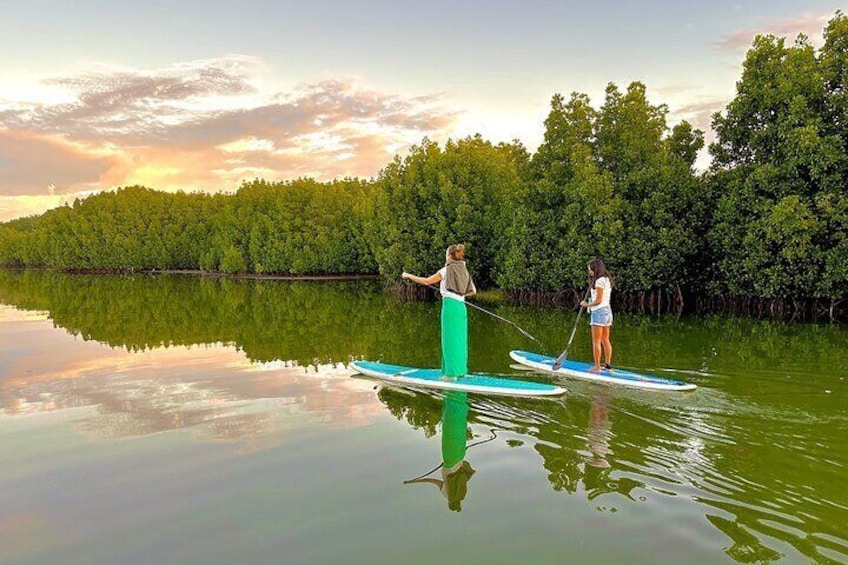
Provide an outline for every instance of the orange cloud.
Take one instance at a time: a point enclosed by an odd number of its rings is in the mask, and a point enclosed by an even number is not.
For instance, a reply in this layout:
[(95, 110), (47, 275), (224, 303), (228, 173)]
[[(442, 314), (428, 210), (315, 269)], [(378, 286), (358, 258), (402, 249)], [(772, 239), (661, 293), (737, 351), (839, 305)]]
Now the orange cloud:
[(26, 129), (0, 129), (0, 194), (5, 196), (16, 195), (44, 195), (84, 190), (99, 186), (113, 177), (120, 177), (119, 171), (126, 168), (119, 155), (89, 143), (76, 143), (57, 135), (43, 133)]
[(71, 95), (58, 103), (0, 103), (0, 221), (38, 210), (34, 200), (20, 197), (41, 195), (46, 209), (52, 201), (48, 196), (109, 189), (119, 185), (144, 184), (161, 190), (234, 190), (242, 180), (260, 177), (270, 180), (312, 176), (324, 181), (343, 176), (373, 177), (398, 151), (426, 137), (445, 138), (459, 116), (440, 96), (404, 96), (364, 87), (352, 80), (328, 80), (301, 85), (288, 92), (275, 92), (264, 84), (262, 62), (252, 57), (232, 56), (146, 70), (102, 67), (77, 76), (54, 78), (44, 82), (53, 88), (65, 88)]

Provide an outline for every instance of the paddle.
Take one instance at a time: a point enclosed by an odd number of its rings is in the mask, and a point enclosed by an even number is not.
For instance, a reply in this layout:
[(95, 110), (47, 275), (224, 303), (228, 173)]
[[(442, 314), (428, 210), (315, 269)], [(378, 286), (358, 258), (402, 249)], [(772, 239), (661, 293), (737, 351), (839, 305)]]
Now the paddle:
[[(578, 311), (570, 337), (567, 345), (565, 349), (555, 360), (552, 367), (554, 371), (560, 369), (565, 359), (566, 359), (576, 333), (577, 325), (584, 306), (581, 305)], [(587, 289), (586, 300), (588, 300), (591, 295), (591, 288)]]
[[(444, 461), (437, 466), (431, 470), (413, 479), (405, 480), (402, 484), (411, 484), (420, 481), (429, 475), (438, 470), (444, 466)], [(466, 450), (481, 444), (486, 443), (492, 441), (497, 438), (497, 433), (494, 428), (490, 428), (490, 432), (492, 435), (490, 438), (484, 439), (474, 443), (467, 445)]]
[[(470, 302), (466, 301), (465, 304), (482, 312), (494, 318), (504, 322), (516, 328), (521, 334), (536, 342), (542, 347), (543, 351), (546, 350), (545, 346), (536, 338), (515, 323)], [(430, 288), (436, 291), (436, 295), (440, 297), (440, 290), (438, 287), (425, 283), (417, 283)]]

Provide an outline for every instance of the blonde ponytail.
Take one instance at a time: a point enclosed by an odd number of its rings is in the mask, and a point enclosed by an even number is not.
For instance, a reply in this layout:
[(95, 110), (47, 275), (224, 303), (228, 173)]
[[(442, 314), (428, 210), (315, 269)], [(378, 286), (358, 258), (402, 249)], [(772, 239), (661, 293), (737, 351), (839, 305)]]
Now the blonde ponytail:
[(448, 253), (450, 257), (454, 260), (463, 260), (464, 256), (465, 244), (456, 244), (454, 245), (450, 245), (448, 249)]

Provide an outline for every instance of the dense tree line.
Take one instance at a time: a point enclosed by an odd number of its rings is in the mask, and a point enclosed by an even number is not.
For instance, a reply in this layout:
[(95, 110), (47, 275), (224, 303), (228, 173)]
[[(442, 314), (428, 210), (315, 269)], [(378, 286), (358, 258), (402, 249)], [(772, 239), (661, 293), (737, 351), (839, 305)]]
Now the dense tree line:
[(825, 29), (825, 43), (818, 53), (803, 35), (791, 47), (781, 38), (760, 35), (748, 52), (736, 96), (723, 115), (716, 115), (713, 124), (718, 139), (712, 147), (713, 167), (707, 180), (717, 198), (709, 236), (715, 275), (713, 290), (739, 296), (779, 300), (807, 298), (823, 299), (833, 306), (848, 295), (848, 17), (838, 12)]
[(375, 272), (376, 265), (365, 238), (365, 225), (370, 207), (369, 184), (358, 180), (345, 180), (321, 183), (308, 179), (274, 183), (259, 180), (243, 184), (235, 194), (165, 193), (138, 186), (102, 193), (50, 211), (39, 217), (16, 220), (0, 226), (0, 265), (47, 266), (76, 270), (170, 270), (199, 269), (229, 273), (356, 273)]
[(699, 174), (692, 168), (705, 136), (686, 121), (670, 126), (667, 106), (648, 102), (645, 85), (635, 81), (623, 89), (610, 83), (599, 107), (583, 93), (553, 96), (542, 145), (532, 154), (518, 142), (496, 145), (476, 136), (440, 145), (425, 139), (404, 157), (397, 157), (372, 180), (247, 182), (232, 195), (167, 194), (136, 186), (98, 195), (38, 216), (0, 224), (0, 264), (89, 270), (192, 269), (230, 273), (379, 273), (394, 282), (402, 270), (430, 273), (442, 265), (441, 249), (453, 242), (466, 242), (473, 274), (481, 287), (498, 285), (519, 301), (576, 295), (585, 284), (585, 263), (594, 256), (603, 257), (615, 275), (621, 304), (650, 310), (679, 309), (685, 304), (756, 313), (764, 309), (808, 313), (815, 306), (834, 317), (848, 292), (848, 18), (839, 11), (825, 28), (825, 43), (818, 50), (802, 35), (791, 45), (773, 35), (758, 36), (746, 56), (735, 98), (712, 120), (717, 140), (708, 148), (713, 158), (711, 169)]
[(374, 207), (369, 230), (371, 245), (382, 275), (395, 279), (404, 270), (430, 274), (444, 265), (444, 249), (451, 243), (465, 243), (475, 260), (468, 262), (478, 285), (486, 287), (498, 281), (510, 242), (509, 231), (513, 215), (522, 205), (524, 180), (522, 175), (528, 152), (519, 144), (502, 144), (495, 146), (477, 136), (454, 142), (450, 141), (442, 148), (428, 140), (413, 148), (405, 159), (397, 158), (382, 170), (374, 185)]
[(510, 245), (501, 282), (505, 288), (550, 291), (585, 286), (587, 257), (600, 256), (614, 269), (619, 290), (639, 292), (662, 288), (678, 290), (680, 286), (696, 282), (698, 258), (702, 252), (699, 242), (709, 197), (692, 168), (697, 150), (703, 146), (703, 134), (684, 121), (670, 132), (666, 122), (667, 108), (647, 102), (644, 85), (635, 81), (622, 93), (613, 83), (607, 87), (605, 104), (596, 111), (585, 94), (574, 93), (567, 102), (560, 96), (555, 96), (547, 119), (545, 140), (530, 160), (522, 207), (515, 212), (510, 233)]

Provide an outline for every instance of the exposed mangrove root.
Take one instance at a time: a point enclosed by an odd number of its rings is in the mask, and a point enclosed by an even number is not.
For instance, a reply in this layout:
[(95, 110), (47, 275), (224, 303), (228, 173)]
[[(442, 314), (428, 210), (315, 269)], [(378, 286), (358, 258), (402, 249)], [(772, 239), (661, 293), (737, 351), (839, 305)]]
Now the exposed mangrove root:
[(713, 314), (733, 316), (753, 317), (766, 319), (843, 322), (848, 321), (848, 303), (845, 298), (838, 300), (812, 299), (769, 299), (753, 297), (701, 297), (696, 300), (694, 312), (698, 314)]
[(412, 301), (431, 300), (436, 298), (435, 291), (425, 286), (408, 284), (394, 284), (387, 286), (387, 290), (404, 301)]
[[(848, 297), (839, 300), (809, 299), (770, 299), (750, 297), (737, 297), (719, 296), (697, 297), (685, 295), (680, 288), (633, 293), (617, 292), (613, 294), (613, 307), (614, 311), (650, 315), (675, 315), (688, 314), (737, 316), (779, 320), (821, 321), (842, 322), (848, 321)], [(527, 289), (504, 291), (505, 302), (509, 304), (534, 307), (552, 307), (576, 309), (582, 297), (580, 289), (550, 292)]]

